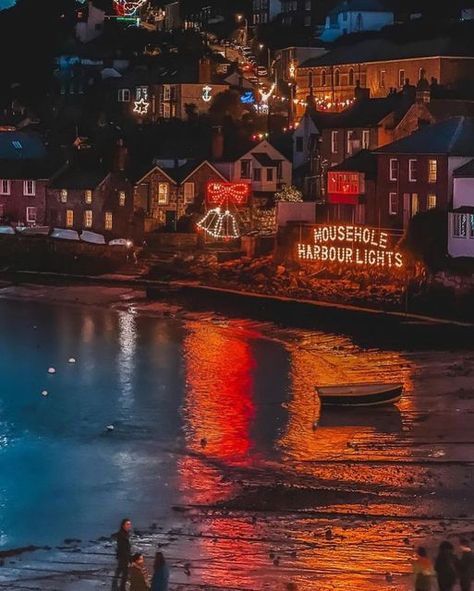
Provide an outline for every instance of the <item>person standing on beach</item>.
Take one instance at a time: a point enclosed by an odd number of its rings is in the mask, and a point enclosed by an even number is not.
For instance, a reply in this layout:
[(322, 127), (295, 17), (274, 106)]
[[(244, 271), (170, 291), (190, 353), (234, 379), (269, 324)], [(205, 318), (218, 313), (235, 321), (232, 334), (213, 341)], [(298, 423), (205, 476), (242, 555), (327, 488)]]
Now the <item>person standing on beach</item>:
[(415, 591), (431, 591), (433, 577), (435, 573), (432, 562), (428, 557), (426, 549), (423, 547), (418, 547), (416, 558), (413, 564), (413, 570), (415, 581), (414, 587)]
[(130, 591), (150, 591), (148, 580), (148, 573), (144, 562), (144, 558), (141, 553), (137, 553), (133, 555), (131, 565), (129, 569)]
[(151, 587), (151, 591), (168, 591), (169, 570), (162, 552), (156, 552), (155, 557), (154, 568), (154, 572)]
[(465, 538), (461, 538), (460, 541), (461, 556), (458, 565), (461, 591), (471, 591), (472, 582), (474, 578), (474, 556), (469, 541)]
[(439, 591), (452, 591), (458, 577), (458, 561), (454, 553), (453, 545), (449, 541), (444, 541), (440, 544), (437, 557), (435, 563), (435, 568), (437, 576)]
[(132, 524), (129, 518), (124, 518), (121, 523), (120, 528), (117, 534), (117, 545), (116, 549), (117, 567), (115, 572), (112, 590), (125, 591), (128, 578), (128, 571), (131, 560), (130, 532), (132, 527)]

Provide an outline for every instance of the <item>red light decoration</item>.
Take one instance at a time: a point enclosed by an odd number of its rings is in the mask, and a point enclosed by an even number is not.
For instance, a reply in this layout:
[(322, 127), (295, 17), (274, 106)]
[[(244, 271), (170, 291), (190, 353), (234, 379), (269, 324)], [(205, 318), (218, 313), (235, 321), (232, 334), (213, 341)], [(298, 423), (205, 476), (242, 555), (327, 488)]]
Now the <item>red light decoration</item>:
[(210, 182), (207, 187), (206, 203), (211, 206), (224, 206), (230, 204), (234, 206), (244, 206), (248, 204), (250, 193), (250, 186), (248, 183), (214, 182)]

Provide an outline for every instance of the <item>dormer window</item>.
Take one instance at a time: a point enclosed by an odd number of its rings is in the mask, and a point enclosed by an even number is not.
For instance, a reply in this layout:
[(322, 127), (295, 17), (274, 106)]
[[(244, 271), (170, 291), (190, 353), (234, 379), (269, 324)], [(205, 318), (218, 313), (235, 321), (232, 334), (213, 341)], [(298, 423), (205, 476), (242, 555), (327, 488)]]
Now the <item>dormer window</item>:
[(67, 201), (68, 193), (66, 189), (62, 189), (60, 192), (60, 199), (61, 203), (67, 203)]

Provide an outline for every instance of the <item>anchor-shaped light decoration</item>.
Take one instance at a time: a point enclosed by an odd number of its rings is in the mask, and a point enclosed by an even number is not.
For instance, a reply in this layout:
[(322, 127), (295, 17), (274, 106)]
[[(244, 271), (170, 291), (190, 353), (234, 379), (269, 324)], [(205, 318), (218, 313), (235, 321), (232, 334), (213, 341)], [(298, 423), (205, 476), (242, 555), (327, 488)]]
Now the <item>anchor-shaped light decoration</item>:
[(203, 87), (202, 92), (202, 100), (205, 102), (210, 102), (212, 99), (212, 87), (208, 85), (207, 85)]

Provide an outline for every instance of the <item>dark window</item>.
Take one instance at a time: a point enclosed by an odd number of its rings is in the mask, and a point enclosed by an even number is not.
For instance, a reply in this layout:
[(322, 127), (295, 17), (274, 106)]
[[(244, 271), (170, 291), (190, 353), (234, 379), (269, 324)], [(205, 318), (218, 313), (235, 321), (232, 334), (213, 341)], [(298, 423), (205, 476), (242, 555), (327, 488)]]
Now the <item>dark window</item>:
[(272, 182), (274, 179), (274, 169), (272, 168), (267, 168), (267, 174), (266, 172), (267, 180), (268, 182)]
[(296, 152), (300, 152), (299, 153), (303, 152), (303, 144), (304, 138), (302, 137), (296, 137)]

